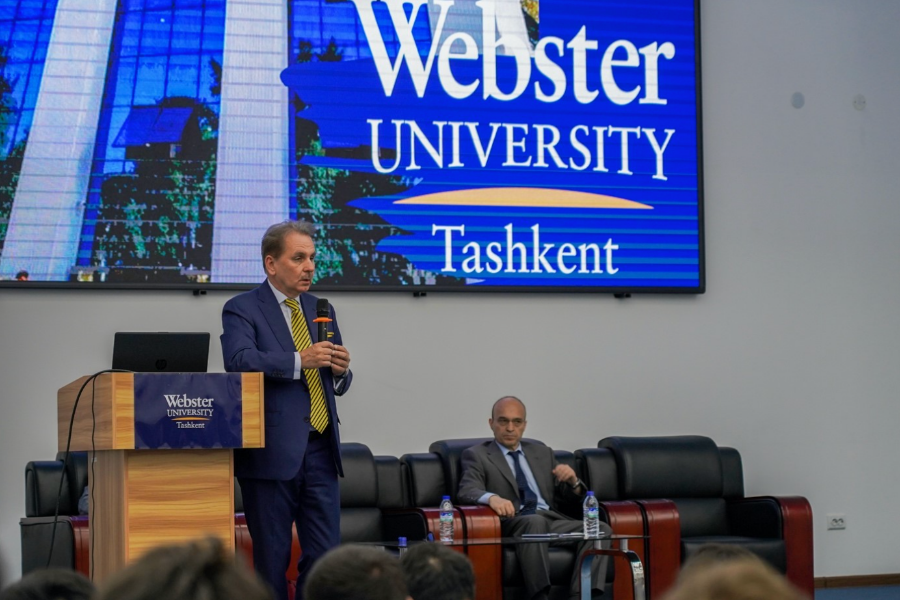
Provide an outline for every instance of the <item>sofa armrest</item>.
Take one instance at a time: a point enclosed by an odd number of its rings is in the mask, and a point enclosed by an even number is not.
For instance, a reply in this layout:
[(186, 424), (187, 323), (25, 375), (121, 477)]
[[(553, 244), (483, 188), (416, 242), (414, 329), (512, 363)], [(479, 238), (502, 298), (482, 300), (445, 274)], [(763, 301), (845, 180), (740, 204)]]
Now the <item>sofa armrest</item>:
[[(498, 544), (467, 546), (466, 552), (473, 566), (476, 584), (476, 600), (495, 600), (503, 597), (502, 576), (502, 547)], [(457, 506), (458, 511), (462, 517), (465, 529), (465, 536), (466, 540), (493, 539), (502, 537), (499, 517), (492, 509), (486, 506)]]
[(792, 496), (770, 497), (777, 502), (781, 508), (782, 524), (783, 529), (782, 534), (784, 540), (787, 560), (786, 578), (810, 598), (814, 597), (814, 567), (813, 518), (811, 507), (806, 497)]
[[(407, 513), (417, 515), (420, 520), (424, 523), (424, 533), (419, 539), (425, 539), (430, 532), (435, 540), (440, 539), (440, 508), (429, 508), (417, 507), (407, 509), (384, 511), (389, 514)], [(457, 541), (462, 541), (465, 535), (462, 513), (457, 508), (454, 511), (454, 539)]]
[(645, 569), (647, 576), (650, 600), (658, 600), (674, 585), (681, 566), (681, 541), (680, 518), (676, 505), (670, 500), (662, 499), (634, 500), (641, 508), (645, 522), (645, 534), (649, 536), (649, 550), (645, 555)]
[[(56, 528), (51, 566), (77, 570), (86, 576), (90, 577), (89, 521), (87, 516), (78, 515), (76, 516), (60, 515)], [(22, 558), (22, 575), (46, 567), (50, 551), (50, 541), (53, 534), (53, 517), (33, 517), (20, 519)]]
[(400, 509), (382, 509), (383, 529), (385, 541), (395, 540), (402, 536), (411, 541), (426, 539), (429, 530), (425, 515), (418, 508), (404, 508)]
[[(624, 535), (645, 536), (643, 514), (638, 504), (630, 501), (600, 501), (601, 516), (611, 528), (614, 535)], [(630, 567), (623, 558), (615, 557), (615, 564), (616, 576), (614, 582), (613, 598), (631, 598), (634, 592), (630, 575)], [(627, 548), (636, 553), (646, 568), (646, 562), (647, 540), (643, 537), (627, 541)], [(617, 541), (612, 544), (616, 548), (622, 548), (622, 543)]]
[(252, 540), (250, 536), (245, 517), (243, 512), (239, 512), (235, 514), (235, 553), (242, 556), (247, 566), (252, 569), (254, 564), (252, 547)]

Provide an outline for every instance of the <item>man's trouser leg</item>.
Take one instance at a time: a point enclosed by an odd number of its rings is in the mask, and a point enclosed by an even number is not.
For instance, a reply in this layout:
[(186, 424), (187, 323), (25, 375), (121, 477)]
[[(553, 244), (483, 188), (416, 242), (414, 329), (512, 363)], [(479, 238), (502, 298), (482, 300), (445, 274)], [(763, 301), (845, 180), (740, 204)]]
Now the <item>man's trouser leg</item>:
[[(530, 544), (516, 544), (515, 549), (516, 555), (526, 588), (526, 597), (530, 599), (536, 597), (541, 598), (546, 597), (550, 587), (549, 570), (548, 544), (528, 543)], [(540, 514), (501, 519), (501, 532), (504, 537), (516, 537), (526, 534), (533, 534), (548, 533), (550, 522)]]
[[(583, 522), (572, 519), (554, 511), (540, 512), (549, 520), (550, 533), (571, 533), (583, 531)], [(591, 572), (591, 588), (601, 592), (605, 590), (605, 582), (609, 556), (597, 556), (593, 561)], [(581, 557), (586, 550), (593, 548), (594, 540), (586, 540), (578, 544), (576, 561), (573, 571), (570, 587), (570, 596), (578, 595), (580, 588), (580, 566)], [(612, 532), (607, 524), (600, 522), (601, 535), (608, 535)], [(602, 542), (602, 548), (609, 548), (609, 539)]]

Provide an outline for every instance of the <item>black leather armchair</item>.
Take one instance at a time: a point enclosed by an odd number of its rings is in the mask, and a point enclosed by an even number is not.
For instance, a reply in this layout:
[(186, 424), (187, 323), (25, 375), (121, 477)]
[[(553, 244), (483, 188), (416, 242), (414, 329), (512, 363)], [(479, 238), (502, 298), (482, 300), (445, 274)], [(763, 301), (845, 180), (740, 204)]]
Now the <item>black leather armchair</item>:
[(807, 499), (798, 497), (744, 497), (742, 462), (737, 449), (716, 446), (713, 440), (700, 436), (675, 436), (671, 437), (610, 437), (600, 440), (597, 451), (583, 451), (580, 458), (586, 463), (608, 461), (611, 455), (616, 464), (617, 478), (615, 494), (620, 500), (632, 500), (641, 507), (646, 534), (650, 536), (650, 551), (646, 559), (651, 598), (659, 598), (674, 582), (681, 564), (704, 544), (713, 542), (743, 546), (766, 560), (809, 596), (813, 595), (812, 513)]
[(55, 461), (30, 461), (25, 468), (26, 490), (26, 515), (20, 522), (23, 575), (37, 569), (46, 567), (50, 552), (50, 545), (61, 477), (63, 477), (62, 493), (59, 504), (59, 519), (56, 529), (50, 566), (76, 569), (89, 577), (89, 537), (88, 516), (78, 514), (78, 501), (88, 480), (87, 465), (87, 454), (83, 452), (72, 452), (64, 469), (63, 453), (59, 453)]

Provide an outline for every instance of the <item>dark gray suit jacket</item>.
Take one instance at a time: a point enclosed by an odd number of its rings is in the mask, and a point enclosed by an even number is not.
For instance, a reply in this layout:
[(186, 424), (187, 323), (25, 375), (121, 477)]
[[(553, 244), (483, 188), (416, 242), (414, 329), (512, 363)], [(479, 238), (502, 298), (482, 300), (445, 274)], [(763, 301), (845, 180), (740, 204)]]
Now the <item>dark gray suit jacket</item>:
[[(521, 503), (515, 476), (504, 455), (494, 440), (490, 440), (466, 449), (461, 456), (461, 465), (462, 471), (458, 499), (462, 504), (476, 504), (479, 498), (486, 493), (492, 493), (511, 501), (517, 508)], [(523, 440), (521, 446), (542, 496), (552, 509), (558, 511), (561, 501), (578, 501), (580, 498), (568, 483), (556, 481), (552, 471), (558, 465), (552, 449), (544, 445)]]

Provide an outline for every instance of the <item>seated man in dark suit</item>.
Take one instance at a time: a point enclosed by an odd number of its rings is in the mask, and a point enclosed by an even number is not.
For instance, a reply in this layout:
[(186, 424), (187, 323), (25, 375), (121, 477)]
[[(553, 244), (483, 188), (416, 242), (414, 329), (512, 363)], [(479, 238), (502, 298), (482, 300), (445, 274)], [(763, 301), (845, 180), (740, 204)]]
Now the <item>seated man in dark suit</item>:
[[(582, 531), (582, 522), (562, 514), (556, 508), (564, 499), (579, 500), (587, 491), (570, 466), (557, 463), (552, 450), (547, 446), (520, 441), (526, 428), (526, 408), (518, 398), (509, 396), (500, 399), (494, 404), (489, 424), (494, 433), (495, 440), (468, 448), (461, 456), (462, 474), (458, 496), (461, 502), (488, 505), (500, 516), (502, 535), (509, 537), (540, 533), (568, 533)], [(533, 600), (546, 600), (550, 588), (548, 546), (544, 544), (521, 544), (516, 546), (516, 553), (525, 582), (528, 597)], [(606, 557), (599, 557), (593, 562), (592, 585), (595, 595), (602, 593), (606, 568)], [(572, 574), (570, 595), (579, 597), (579, 573), (577, 567)], [(591, 547), (592, 541), (580, 543), (579, 553)], [(601, 536), (612, 533), (606, 524), (601, 523)]]

